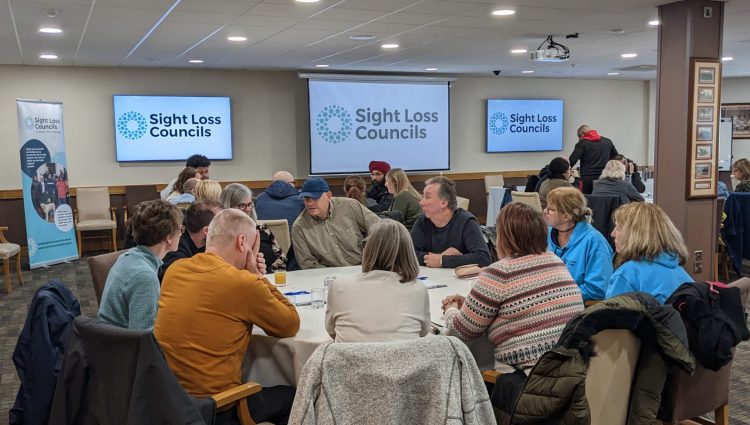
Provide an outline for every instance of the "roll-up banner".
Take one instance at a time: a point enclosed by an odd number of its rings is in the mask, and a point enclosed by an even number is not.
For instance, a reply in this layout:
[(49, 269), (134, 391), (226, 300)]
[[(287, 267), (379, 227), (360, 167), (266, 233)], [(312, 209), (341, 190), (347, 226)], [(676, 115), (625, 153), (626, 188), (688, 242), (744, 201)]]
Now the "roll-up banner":
[(63, 116), (63, 106), (61, 102), (17, 99), (17, 109), (21, 170), (28, 249), (30, 267), (32, 268), (78, 259), (77, 248), (74, 226), (73, 211), (69, 204), (68, 172), (64, 139)]

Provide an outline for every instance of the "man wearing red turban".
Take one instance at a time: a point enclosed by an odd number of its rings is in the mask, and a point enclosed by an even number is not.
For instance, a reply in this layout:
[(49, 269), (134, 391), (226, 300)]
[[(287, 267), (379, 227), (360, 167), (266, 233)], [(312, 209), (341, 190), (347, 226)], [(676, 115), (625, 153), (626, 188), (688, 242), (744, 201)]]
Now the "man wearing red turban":
[(377, 204), (368, 208), (372, 211), (378, 213), (388, 211), (393, 201), (394, 195), (388, 192), (385, 182), (386, 175), (391, 167), (389, 163), (384, 161), (371, 161), (369, 164), (369, 168), (372, 181), (372, 185), (365, 196), (374, 200)]

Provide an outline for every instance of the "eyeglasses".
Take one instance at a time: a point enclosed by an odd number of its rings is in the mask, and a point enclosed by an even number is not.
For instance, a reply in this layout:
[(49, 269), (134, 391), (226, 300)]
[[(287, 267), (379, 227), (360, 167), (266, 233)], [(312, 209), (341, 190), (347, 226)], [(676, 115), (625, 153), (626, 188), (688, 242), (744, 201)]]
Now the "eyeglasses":
[(253, 209), (254, 208), (254, 204), (251, 202), (249, 203), (240, 203), (236, 205), (236, 208), (243, 210)]

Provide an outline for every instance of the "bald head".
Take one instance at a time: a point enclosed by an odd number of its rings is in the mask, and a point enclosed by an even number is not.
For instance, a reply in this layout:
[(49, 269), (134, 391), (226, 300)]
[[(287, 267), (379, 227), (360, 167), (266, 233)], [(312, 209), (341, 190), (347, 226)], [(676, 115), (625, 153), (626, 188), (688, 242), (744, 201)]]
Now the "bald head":
[(209, 225), (206, 246), (207, 248), (213, 248), (222, 250), (229, 249), (234, 245), (240, 235), (245, 235), (248, 239), (253, 240), (255, 236), (256, 228), (255, 222), (245, 213), (237, 209), (225, 209), (215, 216)]
[(587, 132), (591, 130), (591, 128), (587, 125), (583, 125), (579, 127), (577, 131), (578, 138), (581, 138)]
[(279, 181), (277, 180), (283, 181), (290, 184), (294, 184), (294, 178), (292, 174), (287, 171), (278, 171), (273, 175), (272, 180), (275, 181)]

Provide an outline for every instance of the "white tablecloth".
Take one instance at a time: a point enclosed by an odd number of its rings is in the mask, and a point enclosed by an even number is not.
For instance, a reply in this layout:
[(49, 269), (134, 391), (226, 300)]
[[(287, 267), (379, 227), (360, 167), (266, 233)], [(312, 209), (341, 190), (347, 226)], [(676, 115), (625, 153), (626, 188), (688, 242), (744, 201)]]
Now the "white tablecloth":
[[(301, 323), (299, 333), (293, 337), (280, 339), (268, 336), (257, 326), (253, 328), (253, 333), (243, 366), (243, 379), (255, 381), (264, 386), (285, 385), (295, 386), (305, 363), (319, 345), (331, 339), (325, 330), (325, 308), (314, 309), (310, 306), (297, 306)], [(419, 276), (426, 276), (431, 280), (448, 286), (428, 290), (430, 298), (432, 322), (443, 325), (441, 302), (445, 296), (457, 294), (467, 295), (474, 280), (461, 280), (454, 277), (453, 269), (433, 269), (422, 267)], [(287, 287), (280, 288), (281, 292), (287, 292), (322, 288), (324, 278), (328, 276), (338, 276), (353, 275), (361, 272), (361, 266), (305, 270), (287, 273)], [(491, 346), (485, 337), (469, 344), (481, 369), (492, 369), (494, 360)], [(273, 275), (268, 275), (269, 280), (273, 283)]]
[(487, 206), (486, 227), (494, 227), (496, 219), (501, 207), (507, 189), (502, 187), (491, 187), (487, 202)]

